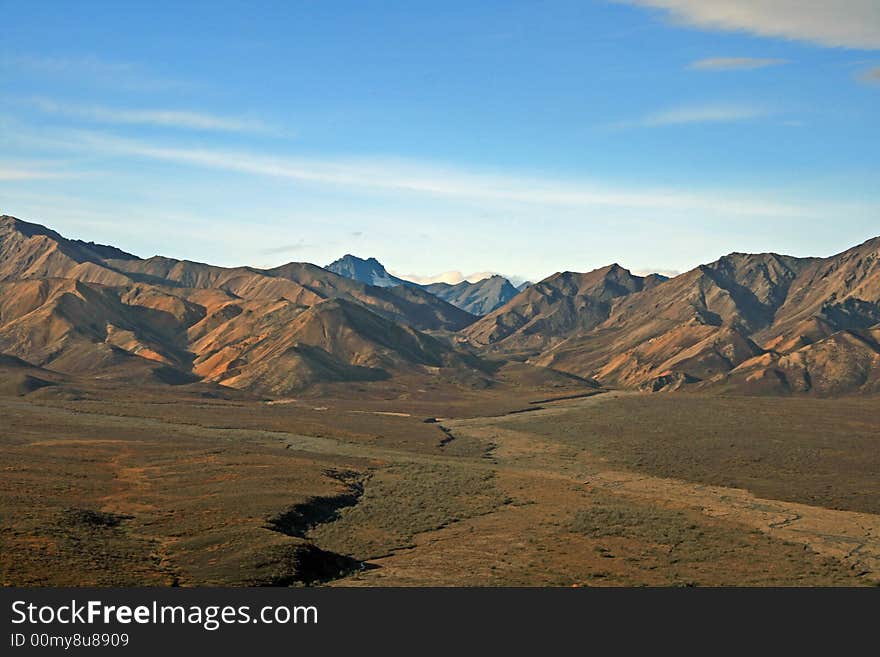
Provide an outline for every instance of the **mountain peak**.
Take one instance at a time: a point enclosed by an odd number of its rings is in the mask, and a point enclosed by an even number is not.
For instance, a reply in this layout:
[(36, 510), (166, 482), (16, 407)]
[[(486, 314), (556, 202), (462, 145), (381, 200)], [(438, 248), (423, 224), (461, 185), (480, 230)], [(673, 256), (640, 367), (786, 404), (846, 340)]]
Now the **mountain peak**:
[(362, 258), (353, 254), (348, 253), (343, 256), (333, 263), (347, 262), (368, 263), (375, 264), (379, 266), (383, 266), (376, 258), (371, 256), (366, 258)]
[(347, 254), (326, 266), (325, 269), (344, 277), (378, 287), (392, 287), (400, 285), (411, 285), (409, 282), (389, 274), (383, 265), (375, 257), (361, 258), (352, 254)]
[(100, 261), (106, 259), (135, 260), (139, 257), (112, 246), (66, 238), (55, 231), (42, 225), (25, 221), (9, 215), (0, 215), (0, 231), (7, 234), (18, 233), (26, 238), (41, 236), (48, 238), (69, 251), (73, 249), (78, 252), (72, 256), (81, 260)]
[(619, 279), (619, 278), (638, 279), (642, 278), (634, 275), (627, 269), (616, 263), (612, 263), (603, 267), (586, 272), (564, 271), (553, 274), (540, 282), (547, 283), (552, 283), (555, 281), (570, 281), (579, 285), (584, 282), (598, 281), (608, 279), (609, 277)]
[(7, 232), (15, 231), (21, 233), (27, 237), (31, 237), (37, 235), (45, 235), (57, 241), (63, 240), (62, 236), (48, 228), (39, 224), (27, 222), (9, 215), (2, 215), (0, 218), (0, 227)]
[(605, 271), (606, 276), (619, 277), (625, 277), (634, 278), (634, 276), (630, 270), (626, 268), (615, 262), (599, 271)]

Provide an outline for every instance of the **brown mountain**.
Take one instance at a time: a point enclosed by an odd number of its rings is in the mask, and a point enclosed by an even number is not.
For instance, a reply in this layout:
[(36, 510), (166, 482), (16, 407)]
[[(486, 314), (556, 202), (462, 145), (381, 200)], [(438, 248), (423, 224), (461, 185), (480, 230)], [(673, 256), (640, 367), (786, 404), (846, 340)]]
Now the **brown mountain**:
[(588, 273), (565, 272), (556, 274), (525, 289), (504, 305), (468, 327), (464, 333), (473, 344), (500, 346), (508, 350), (543, 349), (574, 333), (592, 329), (607, 319), (615, 299), (643, 289), (647, 279), (636, 276), (616, 264)]
[(70, 279), (114, 287), (130, 286), (134, 283), (150, 284), (177, 290), (215, 289), (237, 298), (250, 299), (282, 298), (306, 306), (328, 298), (344, 298), (357, 302), (390, 319), (405, 322), (421, 330), (458, 330), (475, 320), (473, 316), (420, 290), (382, 290), (331, 273), (309, 263), (292, 263), (270, 270), (261, 270), (248, 267), (227, 268), (157, 256), (143, 260), (112, 247), (65, 239), (50, 229), (3, 215), (0, 219), (0, 281), (53, 277)]
[(802, 392), (833, 393), (876, 390), (878, 356), (876, 328), (880, 322), (880, 238), (828, 258), (795, 258), (773, 254), (732, 254), (667, 281), (640, 279), (615, 266), (584, 274), (556, 274), (518, 295), (505, 306), (464, 330), (471, 342), (490, 350), (527, 355), (532, 363), (597, 380), (604, 385), (659, 390), (692, 387), (712, 387), (750, 392)]
[(159, 257), (142, 259), (114, 248), (69, 240), (42, 226), (3, 216), (0, 220), (0, 351), (35, 366), (77, 375), (112, 376), (180, 383), (202, 380), (269, 394), (282, 394), (301, 389), (317, 381), (382, 379), (401, 371), (431, 372), (451, 368), (476, 372), (472, 362), (456, 356), (446, 340), (423, 333), (428, 331), (441, 335), (468, 325), (473, 316), (421, 290), (384, 290), (349, 280), (310, 264), (292, 263), (270, 270), (220, 267)]

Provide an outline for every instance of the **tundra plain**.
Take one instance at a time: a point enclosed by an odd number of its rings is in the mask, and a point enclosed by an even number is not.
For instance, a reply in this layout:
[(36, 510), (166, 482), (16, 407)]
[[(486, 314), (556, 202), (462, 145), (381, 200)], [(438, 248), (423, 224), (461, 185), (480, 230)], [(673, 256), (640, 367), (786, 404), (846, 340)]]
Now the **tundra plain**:
[(437, 390), (405, 400), (362, 393), (357, 402), (313, 396), (281, 400), (221, 399), (192, 388), (172, 394), (157, 386), (133, 400), (129, 393), (105, 389), (81, 399), (36, 394), (0, 398), (3, 475), (0, 479), (0, 569), (3, 585), (309, 585), (370, 586), (875, 585), (880, 579), (880, 484), (877, 480), (880, 428), (876, 397), (844, 399), (757, 398), (681, 393), (589, 392), (588, 396), (554, 401), (551, 391), (462, 396)]

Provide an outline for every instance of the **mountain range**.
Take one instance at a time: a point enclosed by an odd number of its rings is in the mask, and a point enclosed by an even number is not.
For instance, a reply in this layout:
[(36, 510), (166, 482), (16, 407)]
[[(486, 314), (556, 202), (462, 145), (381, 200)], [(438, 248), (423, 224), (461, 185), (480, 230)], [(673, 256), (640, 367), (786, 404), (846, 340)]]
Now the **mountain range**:
[(773, 254), (731, 254), (671, 279), (656, 275), (639, 278), (617, 264), (585, 274), (567, 272), (556, 274), (522, 292), (510, 302), (464, 329), (469, 341), (490, 352), (516, 354), (538, 365), (598, 380), (603, 385), (656, 391), (685, 388), (777, 393), (808, 392), (831, 394), (858, 391), (880, 391), (880, 238), (876, 238), (830, 258), (797, 258)]
[(66, 239), (42, 226), (4, 216), (0, 218), (0, 353), (22, 360), (28, 367), (47, 369), (57, 373), (177, 384), (201, 381), (268, 394), (285, 394), (317, 383), (379, 380), (408, 371), (473, 370), (447, 342), (430, 334), (456, 332), (476, 318), (417, 287), (378, 288), (345, 278), (308, 263), (292, 263), (266, 271), (247, 267), (227, 268), (160, 257), (142, 259), (112, 247)]
[[(670, 279), (659, 275), (637, 276), (616, 264), (587, 273), (561, 272), (518, 291), (500, 276), (465, 285), (397, 283), (377, 261), (344, 258), (326, 269), (306, 263), (291, 263), (271, 269), (228, 268), (158, 256), (143, 259), (112, 246), (67, 239), (45, 227), (5, 216), (0, 217), (0, 369), (4, 390), (25, 395), (79, 377), (169, 385), (208, 384), (276, 397), (338, 384), (425, 385), (432, 380), (473, 389), (496, 385), (507, 371), (596, 385), (652, 391), (704, 389), (755, 394), (833, 394), (880, 392), (880, 237), (828, 258), (798, 258), (774, 254), (731, 254)], [(507, 300), (489, 309), (503, 295)]]

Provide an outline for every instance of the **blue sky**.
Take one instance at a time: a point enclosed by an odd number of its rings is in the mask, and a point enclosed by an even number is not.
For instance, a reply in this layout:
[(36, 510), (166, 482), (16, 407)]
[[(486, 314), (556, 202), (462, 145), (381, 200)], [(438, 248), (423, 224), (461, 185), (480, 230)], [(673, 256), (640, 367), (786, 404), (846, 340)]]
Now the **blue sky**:
[(143, 256), (160, 254), (227, 265), (270, 266), (293, 260), (325, 264), (347, 252), (376, 257), (398, 274), (496, 271), (536, 279), (564, 269), (584, 271), (616, 261), (634, 270), (682, 271), (731, 251), (774, 251), (802, 255), (829, 255), (880, 233), (880, 4), (873, 0), (641, 0), (629, 2), (481, 2), (73, 3), (0, 0), (5, 31), (0, 48), (0, 211), (51, 226), (67, 236), (111, 243)]

